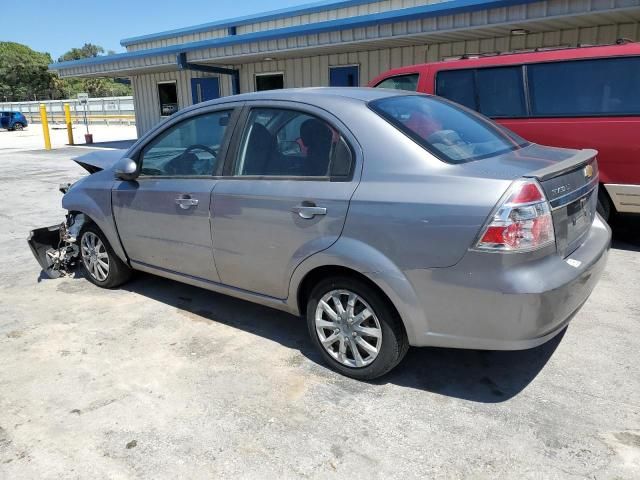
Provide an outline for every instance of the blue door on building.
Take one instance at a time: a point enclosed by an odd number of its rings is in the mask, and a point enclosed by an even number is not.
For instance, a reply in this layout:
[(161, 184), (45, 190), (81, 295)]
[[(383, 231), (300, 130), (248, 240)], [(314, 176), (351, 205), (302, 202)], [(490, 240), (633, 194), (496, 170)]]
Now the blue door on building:
[(192, 96), (192, 102), (195, 104), (202, 102), (219, 98), (220, 96), (219, 78), (215, 77), (211, 77), (207, 78), (191, 78)]
[(355, 65), (354, 66), (334, 67), (330, 67), (330, 86), (335, 87), (359, 87), (359, 66)]

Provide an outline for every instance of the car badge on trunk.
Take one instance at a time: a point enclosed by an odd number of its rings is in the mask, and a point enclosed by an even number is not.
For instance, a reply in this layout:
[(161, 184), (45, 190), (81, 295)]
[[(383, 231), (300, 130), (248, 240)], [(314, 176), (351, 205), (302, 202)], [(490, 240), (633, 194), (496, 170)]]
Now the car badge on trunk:
[(589, 179), (593, 177), (593, 166), (591, 165), (587, 165), (584, 169), (583, 171), (586, 179)]

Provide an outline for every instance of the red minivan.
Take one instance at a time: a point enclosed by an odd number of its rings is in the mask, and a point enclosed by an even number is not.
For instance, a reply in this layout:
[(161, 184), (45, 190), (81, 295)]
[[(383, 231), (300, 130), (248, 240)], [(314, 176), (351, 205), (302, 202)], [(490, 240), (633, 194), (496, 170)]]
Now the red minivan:
[(599, 210), (606, 219), (612, 212), (629, 213), (640, 213), (640, 43), (621, 42), (614, 45), (581, 47), (516, 53), (467, 56), (458, 59), (394, 69), (379, 76), (370, 83), (371, 87), (401, 89), (439, 95), (486, 115), (531, 141), (539, 144), (571, 148), (593, 148), (599, 151), (598, 157), (600, 178)]

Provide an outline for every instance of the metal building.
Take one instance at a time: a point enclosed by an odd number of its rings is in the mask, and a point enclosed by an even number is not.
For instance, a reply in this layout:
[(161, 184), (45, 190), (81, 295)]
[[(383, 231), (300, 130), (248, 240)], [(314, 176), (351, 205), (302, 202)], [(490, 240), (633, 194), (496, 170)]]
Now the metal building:
[(325, 0), (308, 5), (125, 39), (121, 41), (127, 53), (52, 64), (50, 68), (64, 77), (130, 77), (133, 85), (138, 135), (142, 135), (162, 119), (177, 110), (198, 102), (238, 92), (287, 87), (366, 85), (372, 78), (388, 69), (410, 64), (429, 62), (467, 53), (503, 52), (543, 47), (612, 43), (619, 38), (640, 40), (640, 0), (341, 0)]

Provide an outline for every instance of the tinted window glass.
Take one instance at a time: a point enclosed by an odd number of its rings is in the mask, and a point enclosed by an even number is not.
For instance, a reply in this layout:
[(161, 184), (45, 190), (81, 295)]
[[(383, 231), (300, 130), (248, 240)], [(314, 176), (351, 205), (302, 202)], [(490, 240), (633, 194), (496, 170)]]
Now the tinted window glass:
[(437, 74), (436, 87), (436, 93), (441, 96), (491, 117), (522, 117), (527, 115), (522, 74), (522, 67), (512, 67), (488, 68), (477, 69), (442, 71)]
[(235, 175), (260, 176), (346, 176), (351, 172), (351, 156), (350, 151), (337, 131), (324, 121), (308, 114), (291, 110), (277, 109), (259, 109), (251, 110), (235, 168)]
[(471, 113), (447, 101), (429, 96), (416, 95), (386, 98), (371, 103), (372, 109), (436, 156), (452, 163), (459, 163), (497, 155), (526, 145), (525, 141), (509, 131), (480, 116)]
[(255, 80), (256, 82), (256, 91), (264, 91), (269, 90), (284, 89), (284, 78), (283, 74), (271, 74), (269, 75), (257, 75)]
[(510, 67), (478, 69), (476, 72), (476, 83), (478, 103), (478, 110), (483, 114), (490, 117), (521, 117), (526, 116), (526, 109), (523, 80), (522, 79), (522, 67)]
[(640, 114), (640, 58), (613, 58), (611, 59), (585, 60), (528, 65), (528, 72), (532, 106), (532, 114), (536, 116), (555, 116)]
[(158, 95), (160, 107), (160, 112), (161, 116), (169, 116), (178, 111), (177, 89), (175, 81), (170, 83), (162, 83), (158, 84)]
[(475, 91), (474, 70), (452, 70), (450, 71), (443, 71), (438, 73), (436, 79), (436, 94), (472, 109), (477, 110)]
[(376, 88), (383, 88), (400, 90), (413, 91), (417, 91), (418, 84), (419, 78), (419, 74), (410, 74), (408, 75), (403, 75), (391, 77), (384, 80), (377, 85), (376, 84)]
[(141, 156), (142, 161), (141, 174), (156, 176), (179, 176), (212, 175), (217, 166), (218, 156), (231, 115), (231, 111), (224, 111), (207, 114), (186, 120), (174, 126), (152, 141), (145, 148)]

